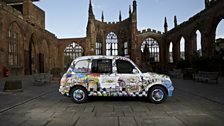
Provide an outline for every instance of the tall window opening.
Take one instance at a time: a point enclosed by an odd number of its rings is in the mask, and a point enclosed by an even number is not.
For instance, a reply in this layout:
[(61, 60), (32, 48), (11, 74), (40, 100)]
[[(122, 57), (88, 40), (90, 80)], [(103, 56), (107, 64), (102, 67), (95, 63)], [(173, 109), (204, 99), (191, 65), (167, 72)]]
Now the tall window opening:
[(180, 41), (180, 59), (186, 60), (185, 59), (185, 40), (183, 36)]
[(160, 55), (159, 57), (160, 53), (159, 45), (158, 43), (155, 39), (151, 38), (147, 38), (142, 44), (141, 49), (142, 52), (149, 50), (149, 62), (159, 62), (160, 60)]
[(80, 45), (74, 42), (72, 43), (65, 48), (64, 53), (64, 61), (65, 67), (68, 67), (73, 60), (83, 55), (84, 50), (83, 49)]
[[(223, 41), (224, 39), (224, 19), (222, 19), (219, 23), (216, 29), (216, 38), (215, 36), (216, 42), (218, 42), (221, 40)], [(218, 40), (219, 41), (217, 41), (217, 40)]]
[(202, 55), (201, 42), (201, 34), (199, 30), (198, 31), (197, 29), (196, 34), (197, 48), (197, 52), (201, 57)]
[(100, 42), (96, 42), (96, 55), (102, 55), (102, 43)]
[(106, 41), (106, 55), (118, 55), (118, 40), (117, 36), (114, 32), (110, 32), (107, 36)]
[(124, 42), (124, 54), (125, 56), (129, 56), (128, 51), (128, 42)]
[(171, 42), (169, 46), (169, 56), (168, 54), (169, 58), (169, 63), (173, 63), (173, 43)]
[(8, 55), (8, 61), (9, 65), (14, 66), (18, 65), (18, 45), (19, 47), (18, 33), (11, 29), (9, 31), (9, 40)]

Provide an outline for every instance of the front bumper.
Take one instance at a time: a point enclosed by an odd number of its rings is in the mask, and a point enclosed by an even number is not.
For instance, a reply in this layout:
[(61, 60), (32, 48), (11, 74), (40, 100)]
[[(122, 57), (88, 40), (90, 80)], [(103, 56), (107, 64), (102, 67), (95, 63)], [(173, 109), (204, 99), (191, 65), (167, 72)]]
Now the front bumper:
[(170, 78), (166, 79), (168, 80), (164, 80), (163, 84), (166, 88), (168, 92), (168, 96), (173, 96), (174, 88), (172, 84), (172, 80), (171, 82)]

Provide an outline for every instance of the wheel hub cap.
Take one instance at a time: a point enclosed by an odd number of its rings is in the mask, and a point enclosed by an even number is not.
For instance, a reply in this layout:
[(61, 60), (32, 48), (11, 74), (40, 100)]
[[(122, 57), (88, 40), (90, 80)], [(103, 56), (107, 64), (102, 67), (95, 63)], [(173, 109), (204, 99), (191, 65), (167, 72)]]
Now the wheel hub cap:
[(156, 101), (161, 101), (163, 99), (164, 95), (163, 91), (160, 89), (155, 89), (154, 91), (153, 89), (152, 95), (152, 99)]
[(79, 89), (78, 89), (74, 91), (73, 96), (75, 100), (80, 101), (84, 99), (85, 95), (84, 91), (83, 91)]

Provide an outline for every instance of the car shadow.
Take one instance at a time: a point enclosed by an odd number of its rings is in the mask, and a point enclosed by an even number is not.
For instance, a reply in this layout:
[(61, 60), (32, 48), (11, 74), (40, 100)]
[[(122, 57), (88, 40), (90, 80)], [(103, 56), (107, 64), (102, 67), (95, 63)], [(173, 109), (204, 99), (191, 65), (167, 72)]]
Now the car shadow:
[(148, 98), (144, 97), (88, 97), (88, 98), (87, 102), (91, 103), (96, 102), (103, 102), (101, 101), (105, 102), (109, 101), (118, 102), (122, 101), (129, 102), (127, 101), (134, 102), (147, 102), (151, 103)]

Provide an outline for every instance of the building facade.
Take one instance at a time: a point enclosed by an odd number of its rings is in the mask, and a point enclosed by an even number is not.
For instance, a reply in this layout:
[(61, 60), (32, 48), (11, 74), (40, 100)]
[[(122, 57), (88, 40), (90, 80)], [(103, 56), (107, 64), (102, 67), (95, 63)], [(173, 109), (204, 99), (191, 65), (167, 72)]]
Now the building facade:
[(10, 73), (10, 75), (28, 75), (36, 73), (47, 72), (51, 69), (58, 66), (57, 60), (58, 56), (58, 41), (56, 36), (45, 29), (45, 12), (33, 4), (33, 2), (38, 0), (1, 0), (0, 3), (0, 69), (0, 73), (2, 77), (7, 69)]
[[(103, 12), (102, 13), (101, 20), (97, 20), (94, 15), (91, 0), (89, 4), (88, 17), (88, 22), (86, 30), (86, 37), (82, 38), (64, 39), (59, 39), (59, 54), (61, 54), (61, 58), (66, 58), (61, 60), (61, 67), (67, 63), (69, 54), (68, 52), (71, 52), (69, 48), (72, 45), (76, 45), (77, 47), (73, 46), (73, 48), (82, 48), (81, 55), (114, 55), (125, 56), (130, 58), (141, 67), (143, 67), (152, 63), (158, 66), (165, 65), (163, 64), (164, 60), (164, 53), (162, 48), (164, 41), (162, 32), (154, 30), (149, 29), (141, 31), (138, 31), (137, 26), (137, 2), (134, 0), (133, 5), (129, 7), (129, 16), (127, 19), (123, 19), (120, 11), (119, 18), (119, 22), (105, 22)], [(144, 64), (142, 61), (146, 62), (146, 59), (148, 63)], [(71, 59), (76, 58), (70, 55)], [(143, 54), (149, 54), (148, 57)], [(72, 52), (77, 52), (75, 49)], [(149, 49), (143, 49), (147, 47)]]
[[(168, 30), (168, 25), (165, 17), (164, 22), (164, 32), (154, 30), (149, 28), (145, 30), (139, 31), (137, 27), (137, 4), (136, 0), (133, 0), (133, 6), (129, 8), (129, 16), (127, 19), (123, 19), (120, 13), (118, 22), (104, 22), (104, 17), (103, 12), (101, 20), (97, 20), (94, 15), (92, 5), (90, 0), (89, 9), (89, 15), (87, 27), (86, 38), (80, 38), (58, 40), (60, 44), (59, 49), (59, 53), (63, 58), (63, 52), (65, 52), (66, 47), (72, 43), (76, 43), (77, 48), (82, 48), (82, 52), (78, 52), (83, 55), (118, 55), (125, 56), (129, 57), (135, 62), (142, 68), (147, 70), (158, 71), (166, 71), (170, 69), (175, 68), (180, 60), (190, 61), (192, 56), (195, 52), (199, 52), (201, 56), (208, 57), (214, 57), (215, 45), (216, 40), (215, 36), (218, 24), (223, 20), (224, 14), (224, 0), (205, 0), (205, 7), (203, 10), (192, 17), (190, 17), (188, 21), (178, 24), (176, 15), (174, 18), (174, 28)], [(197, 48), (197, 31), (201, 35), (200, 40), (201, 48), (199, 51)], [(64, 59), (62, 59), (60, 64), (62, 68), (64, 64)], [(65, 61), (69, 61), (68, 58), (67, 56)], [(183, 49), (180, 47), (183, 46)], [(65, 53), (65, 55), (69, 55)]]
[[(45, 12), (32, 3), (39, 0), (0, 0), (0, 62), (1, 76), (4, 72), (4, 68), (8, 68), (12, 75), (24, 74), (27, 75), (36, 73), (47, 72), (54, 68), (66, 69), (74, 58), (86, 55), (117, 55), (129, 57), (140, 67), (145, 70), (158, 71), (156, 72), (166, 71), (176, 67), (178, 63), (181, 59), (188, 61), (190, 61), (193, 54), (198, 51), (197, 48), (197, 32), (199, 32), (201, 36), (201, 55), (205, 57), (212, 57), (215, 55), (216, 35), (217, 26), (224, 18), (224, 0), (205, 0), (205, 7), (202, 11), (191, 17), (185, 22), (178, 24), (177, 17), (174, 15), (174, 25), (175, 27), (169, 30), (167, 22), (165, 17), (164, 24), (164, 31), (157, 31), (153, 29), (147, 29), (139, 31), (137, 27), (137, 4), (136, 0), (133, 0), (132, 7), (129, 5), (129, 18), (123, 19), (120, 11), (118, 22), (105, 22), (103, 12), (100, 20), (96, 19), (94, 13), (91, 0), (89, 4), (87, 27), (86, 28), (86, 37), (80, 38), (70, 38), (60, 39), (45, 29)], [(184, 50), (181, 50), (181, 45), (184, 45)], [(185, 43), (181, 43), (183, 39)]]

